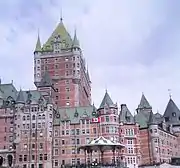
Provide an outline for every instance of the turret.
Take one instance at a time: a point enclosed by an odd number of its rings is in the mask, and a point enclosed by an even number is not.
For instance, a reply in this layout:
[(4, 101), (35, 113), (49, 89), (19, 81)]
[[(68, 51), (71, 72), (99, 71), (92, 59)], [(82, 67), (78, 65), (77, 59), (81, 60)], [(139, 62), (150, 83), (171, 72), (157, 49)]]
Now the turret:
[(38, 32), (38, 37), (34, 53), (34, 83), (37, 84), (35, 83), (40, 82), (41, 78), (41, 67), (40, 69), (41, 65), (40, 55), (42, 51), (40, 39), (39, 34)]
[(34, 54), (36, 54), (42, 51), (40, 39), (39, 34), (38, 32), (38, 37), (35, 49)]
[(22, 92), (21, 88), (16, 99), (16, 103), (19, 104), (25, 104), (25, 99), (23, 94), (23, 90)]
[(139, 113), (141, 111), (151, 112), (152, 110), (152, 108), (149, 103), (144, 94), (142, 92), (142, 95), (141, 100), (139, 106), (138, 104), (137, 113)]
[(79, 51), (80, 50), (80, 46), (79, 41), (77, 37), (76, 30), (75, 31), (72, 45), (72, 50), (75, 51)]

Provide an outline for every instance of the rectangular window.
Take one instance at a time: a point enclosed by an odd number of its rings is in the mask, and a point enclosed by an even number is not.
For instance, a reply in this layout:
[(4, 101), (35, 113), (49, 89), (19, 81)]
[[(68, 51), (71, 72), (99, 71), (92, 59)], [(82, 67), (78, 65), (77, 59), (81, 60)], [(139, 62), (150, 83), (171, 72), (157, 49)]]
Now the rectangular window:
[(40, 149), (43, 149), (43, 143), (40, 143), (39, 146)]
[(106, 116), (106, 122), (109, 122), (109, 116)]
[(58, 166), (58, 160), (55, 160), (55, 166)]
[(35, 160), (35, 155), (32, 155), (31, 158), (33, 160)]
[(62, 145), (66, 144), (65, 143), (65, 140), (62, 140)]
[(27, 161), (27, 155), (24, 155), (24, 161)]
[(39, 160), (43, 160), (43, 154), (39, 154)]
[(129, 144), (133, 144), (133, 140), (132, 139), (128, 139), (127, 142)]
[(80, 130), (78, 129), (76, 129), (76, 135), (79, 135), (80, 134)]
[(80, 140), (78, 138), (77, 140), (77, 144), (80, 144)]
[(44, 160), (47, 160), (47, 154), (44, 154)]
[(85, 134), (85, 129), (83, 129), (82, 132), (82, 134)]
[(58, 130), (55, 130), (54, 135), (57, 136), (58, 136)]
[(54, 153), (56, 154), (54, 155), (58, 155), (58, 149), (55, 149)]
[(96, 128), (93, 128), (93, 133), (96, 134)]
[(19, 162), (23, 161), (22, 160), (22, 155), (19, 155)]

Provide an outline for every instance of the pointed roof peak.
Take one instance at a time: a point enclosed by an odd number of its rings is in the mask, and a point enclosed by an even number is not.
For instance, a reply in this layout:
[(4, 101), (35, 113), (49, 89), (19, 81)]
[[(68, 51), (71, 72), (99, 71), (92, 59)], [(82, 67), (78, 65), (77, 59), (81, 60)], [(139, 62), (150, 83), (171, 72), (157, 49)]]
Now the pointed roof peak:
[(20, 89), (20, 90), (16, 99), (16, 102), (19, 103), (25, 103), (25, 100), (23, 92), (21, 88)]
[(76, 27), (74, 31), (73, 45), (71, 46), (79, 48), (80, 46), (79, 41), (77, 37), (77, 36)]
[(64, 25), (63, 22), (62, 18), (61, 17), (60, 21), (51, 35), (48, 39), (46, 43), (43, 46), (43, 51), (53, 51), (53, 47), (52, 43), (57, 43), (57, 42), (61, 43), (60, 42), (64, 44), (61, 47), (61, 49), (67, 49), (71, 48), (72, 44), (72, 39), (70, 35)]
[(35, 52), (40, 52), (41, 50), (41, 45), (39, 33), (39, 29), (38, 32), (38, 36), (36, 45)]
[(176, 104), (175, 103), (172, 99), (173, 98), (170, 98), (165, 111), (163, 116), (166, 118), (168, 118), (168, 122), (174, 123), (178, 123), (179, 121), (180, 115), (180, 111)]
[(99, 108), (103, 108), (107, 105), (108, 106), (114, 106), (114, 104), (112, 100), (107, 91), (107, 89), (104, 96), (104, 97), (101, 103)]
[(143, 109), (151, 109), (152, 108), (149, 103), (144, 94), (143, 92), (142, 94), (142, 98), (141, 96), (140, 105), (139, 103), (138, 108)]

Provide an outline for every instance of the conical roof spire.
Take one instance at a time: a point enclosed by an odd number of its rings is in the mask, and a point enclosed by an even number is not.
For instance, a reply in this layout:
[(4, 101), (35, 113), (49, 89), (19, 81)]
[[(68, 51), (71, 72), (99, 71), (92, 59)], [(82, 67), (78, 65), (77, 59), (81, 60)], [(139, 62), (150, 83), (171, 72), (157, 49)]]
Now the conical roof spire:
[(24, 104), (25, 102), (25, 100), (23, 92), (20, 88), (20, 90), (17, 97), (16, 101), (17, 103), (21, 103)]
[(72, 47), (80, 48), (80, 47), (79, 41), (77, 37), (76, 28), (75, 30), (74, 37)]
[(70, 35), (66, 29), (63, 23), (63, 21), (62, 16), (60, 20), (60, 21), (57, 26), (56, 28), (48, 39), (47, 41), (43, 46), (43, 51), (53, 51), (53, 47), (52, 43), (62, 42), (60, 43), (62, 43), (61, 48), (62, 49), (66, 49), (71, 48), (72, 44), (72, 39)]
[(106, 92), (102, 101), (99, 108), (103, 108), (107, 105), (110, 106), (114, 106), (114, 104), (107, 91), (106, 89)]
[(39, 31), (38, 33), (38, 37), (36, 45), (35, 52), (39, 52), (42, 51), (41, 48), (41, 44), (39, 35)]
[(144, 93), (142, 93), (142, 95), (140, 103), (138, 106), (139, 109), (151, 109), (152, 108), (149, 103), (145, 96), (144, 97)]
[(165, 111), (163, 116), (167, 119), (168, 117), (168, 122), (174, 123), (178, 123), (180, 118), (180, 110), (179, 109), (172, 99), (173, 98), (170, 98)]

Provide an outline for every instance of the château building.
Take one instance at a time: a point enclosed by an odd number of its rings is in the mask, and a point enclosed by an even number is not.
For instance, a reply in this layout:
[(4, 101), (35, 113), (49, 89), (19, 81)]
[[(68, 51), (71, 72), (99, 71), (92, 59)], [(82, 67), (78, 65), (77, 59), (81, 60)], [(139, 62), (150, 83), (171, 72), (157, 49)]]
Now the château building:
[(123, 144), (126, 147), (115, 152), (115, 159), (112, 155), (112, 151), (108, 151), (104, 153), (104, 157), (105, 163), (109, 164), (114, 161), (124, 163), (130, 168), (136, 168), (140, 165), (147, 165), (171, 161), (171, 157), (175, 157), (180, 156), (180, 111), (171, 97), (163, 116), (158, 113), (154, 114), (150, 105), (146, 98), (143, 94), (135, 116), (130, 112), (126, 104), (123, 104), (119, 107), (111, 98), (107, 90), (98, 108), (91, 104), (91, 82), (89, 74), (76, 32), (75, 31), (73, 39), (66, 29), (61, 18), (56, 28), (43, 46), (41, 44), (39, 34), (34, 54), (34, 78), (35, 90), (18, 90), (14, 87), (13, 83), (7, 84), (0, 83), (0, 166), (12, 166), (22, 168), (56, 168), (64, 166), (77, 165), (84, 164), (86, 159), (88, 163), (93, 161), (100, 162), (99, 151), (93, 151), (92, 156), (92, 161), (88, 154), (84, 156), (84, 151), (78, 149), (80, 146), (84, 145), (101, 136), (114, 142)]

